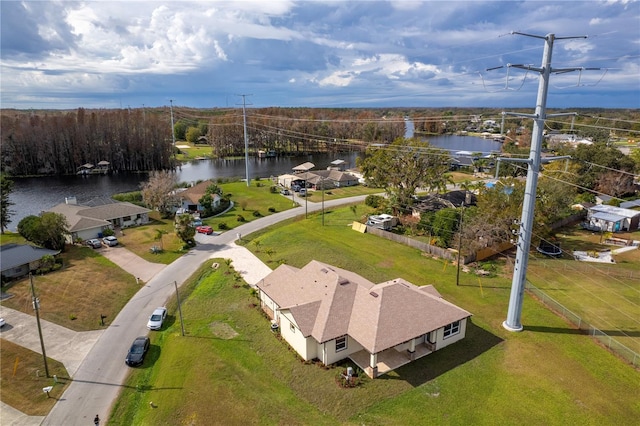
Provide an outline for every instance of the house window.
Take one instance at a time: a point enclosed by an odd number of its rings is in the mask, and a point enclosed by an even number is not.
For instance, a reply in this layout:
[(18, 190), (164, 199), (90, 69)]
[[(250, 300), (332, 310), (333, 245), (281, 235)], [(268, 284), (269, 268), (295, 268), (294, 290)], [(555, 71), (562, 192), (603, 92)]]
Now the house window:
[(293, 334), (294, 332), (295, 334), (296, 328), (293, 323), (290, 323), (290, 330)]
[(456, 322), (450, 324), (444, 327), (444, 333), (443, 338), (447, 338), (460, 332), (460, 321), (456, 321)]
[(347, 348), (347, 336), (343, 336), (336, 339), (336, 352), (342, 351), (343, 350)]
[(126, 216), (124, 217), (123, 218), (124, 221), (129, 221), (131, 220), (131, 216)]

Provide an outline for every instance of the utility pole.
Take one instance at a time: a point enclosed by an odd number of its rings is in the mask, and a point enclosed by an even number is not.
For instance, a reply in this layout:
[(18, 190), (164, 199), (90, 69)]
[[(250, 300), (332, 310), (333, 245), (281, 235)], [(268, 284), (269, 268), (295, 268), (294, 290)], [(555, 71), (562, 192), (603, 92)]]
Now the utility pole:
[(185, 336), (185, 332), (184, 327), (183, 318), (181, 310), (181, 304), (178, 289), (177, 283), (178, 282), (174, 281), (174, 285), (176, 290), (176, 293), (178, 308), (180, 319), (182, 336)]
[(175, 136), (174, 122), (173, 115), (172, 104), (173, 100), (171, 98), (170, 101), (170, 109), (171, 123), (172, 137), (172, 141), (174, 148), (176, 143)]
[(462, 229), (464, 210), (464, 201), (461, 206), (458, 231), (459, 235), (457, 259), (456, 285), (459, 286), (460, 269), (461, 255), (462, 233)]
[(517, 332), (523, 330), (521, 318), (529, 250), (531, 242), (538, 177), (540, 169), (543, 133), (545, 119), (549, 117), (570, 114), (555, 114), (547, 116), (546, 107), (550, 73), (563, 73), (582, 69), (583, 68), (552, 69), (551, 63), (554, 40), (585, 38), (587, 36), (567, 37), (555, 37), (554, 33), (543, 36), (533, 35), (517, 32), (511, 33), (541, 39), (545, 41), (541, 67), (537, 68), (529, 65), (510, 65), (517, 68), (538, 72), (540, 74), (535, 113), (531, 114), (522, 114), (508, 113), (506, 114), (532, 118), (534, 123), (529, 159), (525, 161), (528, 165), (527, 177), (521, 218), (517, 238), (517, 249), (507, 319), (502, 323), (505, 330)]
[(48, 368), (47, 359), (43, 337), (42, 332), (39, 314), (39, 298), (36, 297), (32, 274), (30, 272), (29, 276), (32, 295), (32, 299), (33, 307), (35, 311), (39, 336), (44, 363), (46, 377), (50, 377)]
[(253, 96), (250, 94), (241, 94), (242, 100), (243, 112), (243, 125), (244, 133), (245, 155), (246, 181), (248, 188), (250, 185), (249, 171), (248, 152), (248, 138), (247, 134), (246, 115), (246, 96)]

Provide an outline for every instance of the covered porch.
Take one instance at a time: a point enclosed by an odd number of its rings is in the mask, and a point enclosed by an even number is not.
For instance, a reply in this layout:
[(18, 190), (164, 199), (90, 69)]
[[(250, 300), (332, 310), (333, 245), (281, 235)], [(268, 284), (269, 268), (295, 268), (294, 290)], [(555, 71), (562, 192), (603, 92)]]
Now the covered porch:
[[(376, 354), (371, 354), (365, 350), (358, 351), (348, 357), (370, 377), (374, 378), (387, 373), (413, 361), (429, 354), (435, 351), (435, 345), (423, 342), (419, 344), (416, 344), (413, 352), (406, 350), (399, 351), (394, 348), (390, 348)], [(375, 359), (375, 369), (370, 366), (372, 357)]]

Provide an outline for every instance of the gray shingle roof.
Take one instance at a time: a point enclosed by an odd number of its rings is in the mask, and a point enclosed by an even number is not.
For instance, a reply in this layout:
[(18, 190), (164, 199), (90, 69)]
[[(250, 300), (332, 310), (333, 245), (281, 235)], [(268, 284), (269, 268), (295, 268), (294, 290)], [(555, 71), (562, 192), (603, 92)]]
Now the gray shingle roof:
[(59, 251), (36, 247), (29, 245), (8, 244), (0, 246), (0, 270), (3, 271), (18, 267), (40, 259), (46, 255), (56, 255), (60, 253)]

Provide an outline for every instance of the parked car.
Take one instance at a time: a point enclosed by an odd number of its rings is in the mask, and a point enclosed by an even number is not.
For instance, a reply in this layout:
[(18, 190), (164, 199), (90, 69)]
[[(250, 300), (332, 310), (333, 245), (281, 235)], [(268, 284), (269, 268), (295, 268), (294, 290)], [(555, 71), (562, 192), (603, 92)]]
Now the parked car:
[(114, 236), (106, 236), (108, 237), (104, 237), (102, 241), (106, 246), (114, 246), (118, 245), (118, 241), (116, 237)]
[(306, 197), (307, 195), (307, 190), (305, 188), (301, 188), (299, 191), (299, 196), (302, 197)]
[(210, 226), (202, 225), (204, 226), (197, 226), (196, 228), (196, 232), (205, 234), (210, 235), (213, 233), (213, 228)]
[(195, 227), (203, 225), (202, 224), (202, 220), (198, 219), (196, 219), (192, 222), (192, 226), (196, 226)]
[(157, 307), (149, 318), (147, 325), (147, 328), (151, 330), (160, 330), (162, 327), (164, 319), (166, 318), (167, 310), (165, 307)]
[(0, 317), (0, 327), (6, 326), (5, 325), (6, 323), (4, 319)]
[(127, 365), (132, 366), (141, 365), (147, 352), (149, 348), (150, 343), (150, 339), (145, 336), (140, 336), (135, 339), (132, 344), (128, 352), (125, 362)]
[(97, 248), (101, 248), (102, 246), (102, 244), (100, 240), (98, 239), (90, 239), (86, 241), (87, 246), (88, 246), (95, 249)]
[(290, 191), (287, 189), (285, 188), (280, 191), (280, 194), (285, 195), (290, 195)]

